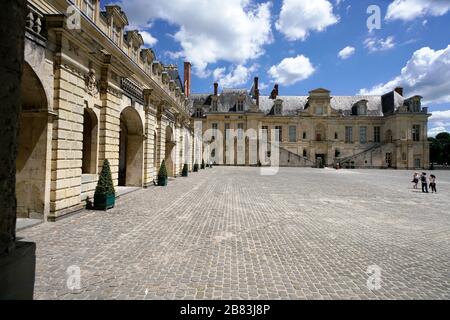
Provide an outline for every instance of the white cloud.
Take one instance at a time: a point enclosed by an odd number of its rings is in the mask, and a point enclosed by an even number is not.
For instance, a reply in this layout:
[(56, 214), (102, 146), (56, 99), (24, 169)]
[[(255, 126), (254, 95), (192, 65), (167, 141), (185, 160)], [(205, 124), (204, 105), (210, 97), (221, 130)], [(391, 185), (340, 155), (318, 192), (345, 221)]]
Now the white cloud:
[(217, 81), (222, 88), (234, 88), (238, 86), (246, 84), (250, 78), (253, 72), (255, 72), (259, 67), (255, 64), (249, 67), (245, 67), (244, 65), (239, 65), (230, 68), (230, 72), (226, 74), (226, 68), (222, 67), (223, 68), (218, 68), (213, 71), (213, 76), (215, 81)]
[(449, 132), (450, 130), (444, 127), (435, 127), (428, 130), (428, 136), (430, 137), (434, 137), (438, 134), (444, 132)]
[(446, 121), (450, 123), (450, 110), (445, 110), (447, 111), (436, 111), (432, 112), (432, 117), (431, 115), (430, 120), (435, 121), (439, 121), (441, 122), (441, 126), (444, 122), (442, 121)]
[(400, 86), (404, 87), (405, 92), (408, 96), (415, 95), (420, 95), (424, 97), (424, 103), (450, 103), (450, 44), (447, 48), (440, 50), (434, 50), (428, 47), (424, 47), (414, 52), (412, 56), (398, 76), (386, 83), (379, 84), (369, 89), (361, 89), (359, 94), (382, 94), (393, 90), (396, 86)]
[(450, 132), (450, 110), (446, 110), (444, 111), (434, 111), (433, 110), (432, 115), (429, 119), (429, 123), (428, 126), (429, 128), (428, 135), (433, 137), (442, 132)]
[(395, 0), (389, 5), (386, 16), (386, 20), (399, 20), (410, 21), (418, 17), (431, 16), (441, 16), (447, 13), (450, 9), (450, 0), (438, 0), (434, 1), (428, 0)]
[(350, 46), (348, 46), (344, 48), (338, 53), (339, 58), (343, 59), (343, 60), (347, 59), (355, 53), (355, 48)]
[(175, 60), (182, 58), (184, 55), (185, 54), (181, 51), (174, 52), (172, 51), (165, 51), (164, 54), (166, 56), (170, 59)]
[(187, 1), (147, 0), (121, 0), (117, 2), (129, 16), (129, 21), (143, 29), (158, 18), (178, 27), (173, 37), (180, 45), (185, 58), (191, 62), (197, 75), (204, 77), (209, 76), (208, 65), (222, 60), (238, 64), (244, 64), (249, 60), (255, 59), (264, 53), (264, 45), (272, 42), (271, 16), (270, 12), (271, 2), (257, 3), (253, 0), (191, 0)]
[(328, 0), (283, 0), (283, 3), (279, 19), (275, 25), (276, 29), (286, 36), (286, 38), (291, 41), (300, 40), (305, 40), (311, 31), (323, 31), (329, 26), (338, 23), (339, 17), (333, 14), (333, 6)]
[(144, 41), (144, 44), (149, 47), (151, 47), (155, 45), (158, 41), (157, 39), (152, 36), (149, 32), (145, 31), (140, 31), (140, 33)]
[(308, 78), (315, 72), (315, 69), (308, 58), (302, 55), (298, 55), (297, 57), (293, 58), (286, 58), (282, 60), (279, 64), (271, 67), (268, 72), (269, 76), (275, 80), (278, 83), (282, 85), (291, 85)]
[(367, 38), (364, 42), (364, 46), (371, 52), (384, 51), (386, 51), (395, 47), (394, 36), (390, 36), (384, 39), (382, 38), (379, 39), (375, 37), (371, 37)]

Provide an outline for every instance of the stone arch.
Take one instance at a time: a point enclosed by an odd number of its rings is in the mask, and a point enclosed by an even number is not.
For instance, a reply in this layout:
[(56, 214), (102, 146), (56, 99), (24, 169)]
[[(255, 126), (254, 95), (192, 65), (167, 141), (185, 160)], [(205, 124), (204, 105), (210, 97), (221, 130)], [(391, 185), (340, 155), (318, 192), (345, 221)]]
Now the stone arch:
[(94, 111), (87, 107), (84, 108), (83, 121), (83, 142), (82, 165), (82, 174), (96, 174), (98, 169), (98, 120), (96, 115)]
[(168, 176), (174, 177), (175, 168), (174, 167), (175, 164), (173, 160), (174, 160), (174, 153), (175, 149), (174, 134), (173, 130), (171, 126), (167, 126), (165, 134), (166, 138), (165, 143), (165, 160)]
[(129, 106), (124, 109), (121, 113), (120, 118), (119, 157), (119, 186), (137, 186), (141, 187), (143, 183), (144, 153), (144, 134), (142, 122), (140, 115), (133, 107)]
[(318, 141), (325, 141), (326, 139), (326, 129), (324, 124), (320, 123), (316, 125), (315, 130), (315, 140)]
[(22, 111), (20, 117), (19, 139), (18, 150), (16, 161), (16, 183), (17, 213), (18, 217), (27, 218), (36, 218), (43, 219), (48, 214), (49, 208), (49, 192), (48, 188), (50, 176), (50, 170), (48, 159), (51, 153), (51, 130), (49, 126), (48, 101), (42, 82), (28, 63), (24, 63), (23, 73), (21, 86), (22, 96)]

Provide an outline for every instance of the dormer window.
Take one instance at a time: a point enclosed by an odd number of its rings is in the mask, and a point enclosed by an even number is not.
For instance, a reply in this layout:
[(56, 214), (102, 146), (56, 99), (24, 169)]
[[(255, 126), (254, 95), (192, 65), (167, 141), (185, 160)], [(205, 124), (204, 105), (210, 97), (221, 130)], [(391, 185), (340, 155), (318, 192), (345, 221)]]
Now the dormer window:
[(352, 110), (352, 115), (357, 116), (366, 116), (367, 114), (367, 109), (368, 111), (367, 105), (368, 101), (366, 100), (362, 100), (353, 105)]
[(203, 117), (203, 111), (201, 107), (199, 107), (196, 109), (195, 116), (196, 118), (200, 118)]
[(132, 50), (132, 56), (133, 60), (137, 62), (138, 60), (138, 53), (139, 49), (135, 47)]
[(357, 111), (358, 113), (358, 115), (367, 115), (367, 106), (363, 105), (358, 105)]
[(94, 20), (95, 15), (96, 1), (97, 0), (83, 0), (82, 6), (82, 10), (90, 19)]
[(318, 115), (323, 115), (324, 111), (324, 109), (322, 105), (319, 105), (315, 107), (315, 114)]
[(114, 27), (113, 25), (113, 30), (112, 34), (114, 43), (118, 45), (120, 45), (121, 28), (115, 25)]
[(244, 110), (244, 101), (240, 99), (239, 99), (237, 103), (237, 111), (239, 112), (243, 112)]
[(212, 111), (216, 112), (218, 109), (218, 102), (215, 100), (213, 100), (212, 103)]
[(281, 115), (282, 113), (282, 102), (280, 101), (276, 101), (275, 103), (274, 110), (274, 114), (277, 115)]

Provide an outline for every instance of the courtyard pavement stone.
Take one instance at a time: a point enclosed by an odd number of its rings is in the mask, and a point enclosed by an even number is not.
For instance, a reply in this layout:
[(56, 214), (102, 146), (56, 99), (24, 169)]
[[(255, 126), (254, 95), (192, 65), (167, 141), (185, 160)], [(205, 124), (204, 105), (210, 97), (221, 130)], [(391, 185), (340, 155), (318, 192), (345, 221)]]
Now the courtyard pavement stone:
[[(215, 167), (169, 181), (169, 187), (150, 187), (122, 196), (110, 211), (84, 211), (54, 223), (45, 223), (17, 232), (20, 239), (37, 242), (37, 257), (35, 299), (450, 299), (450, 171), (436, 171), (438, 194), (424, 194), (412, 188), (410, 171), (379, 170), (350, 170), (283, 168), (275, 176), (262, 176), (258, 168), (240, 167)], [(71, 290), (67, 285), (69, 277), (67, 270), (73, 265), (81, 271), (80, 288)], [(371, 290), (367, 285), (371, 265), (381, 268), (380, 288)]]

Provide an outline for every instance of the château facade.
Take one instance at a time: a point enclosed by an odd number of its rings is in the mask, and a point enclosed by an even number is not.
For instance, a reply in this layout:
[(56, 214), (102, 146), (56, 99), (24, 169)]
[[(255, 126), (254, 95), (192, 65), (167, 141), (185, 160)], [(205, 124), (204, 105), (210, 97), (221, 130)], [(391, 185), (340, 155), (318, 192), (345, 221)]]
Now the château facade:
[(226, 164), (226, 156), (221, 162), (216, 156), (221, 153), (245, 151), (243, 160), (237, 157), (233, 165), (255, 165), (268, 159), (252, 158), (248, 154), (252, 151), (248, 139), (239, 145), (240, 134), (231, 150), (215, 150), (215, 141), (202, 137), (208, 129), (225, 132), (226, 128), (246, 131), (250, 129), (280, 132), (280, 166), (314, 166), (318, 157), (330, 166), (340, 161), (343, 166), (409, 168), (428, 167), (427, 120), (429, 116), (427, 109), (422, 107), (418, 96), (404, 99), (400, 88), (383, 96), (357, 97), (333, 97), (328, 90), (320, 89), (311, 91), (309, 96), (287, 97), (279, 96), (277, 85), (270, 96), (260, 96), (256, 80), (252, 91), (225, 89), (219, 95), (217, 83), (213, 93), (203, 95), (191, 94), (191, 64), (186, 62), (181, 76), (178, 67), (161, 63), (152, 49), (145, 48), (143, 39), (138, 31), (126, 29), (129, 23), (126, 13), (117, 5), (107, 5), (102, 11), (99, 0), (29, 0), (26, 25), (25, 62), (22, 83), (22, 105), (17, 162), (16, 189), (19, 217), (30, 217), (53, 221), (85, 207), (87, 198), (93, 197), (100, 170), (104, 160), (109, 159), (114, 183), (118, 190), (123, 187), (144, 187), (152, 185), (162, 161), (165, 160), (169, 176), (175, 177), (181, 174), (183, 164), (187, 163), (190, 171), (195, 162), (199, 163), (203, 160)]
[[(221, 143), (211, 142), (212, 161), (218, 164), (245, 165), (270, 164), (270, 142), (275, 138), (279, 143), (279, 166), (315, 166), (322, 162), (327, 166), (338, 166), (348, 168), (396, 168), (400, 169), (427, 168), (429, 164), (429, 148), (427, 136), (428, 109), (421, 106), (421, 96), (404, 97), (402, 87), (380, 96), (332, 96), (330, 91), (321, 88), (310, 91), (308, 96), (279, 96), (279, 86), (275, 85), (270, 96), (259, 96), (257, 77), (250, 91), (243, 89), (224, 89), (219, 95), (217, 82), (214, 86), (214, 92), (210, 94), (192, 94), (192, 117), (201, 123), (202, 132), (214, 132), (213, 137), (219, 136)], [(269, 145), (266, 154), (261, 154), (255, 145), (251, 146), (252, 137), (245, 134), (249, 131), (257, 132), (259, 138), (266, 131)], [(243, 131), (233, 137), (234, 142), (226, 144), (228, 129), (235, 132)], [(249, 157), (248, 153), (253, 148), (258, 157)], [(240, 150), (246, 150), (243, 157), (237, 156)], [(236, 141), (242, 137), (242, 145)], [(272, 131), (276, 131), (278, 135), (273, 135)]]
[(71, 3), (65, 0), (29, 0), (26, 25), (25, 62), (22, 87), (23, 104), (17, 165), (16, 187), (19, 217), (35, 217), (53, 220), (84, 207), (87, 196), (92, 198), (104, 158), (110, 161), (114, 185), (144, 187), (152, 183), (162, 160), (166, 160), (169, 176), (180, 175), (184, 162), (192, 165), (192, 134), (188, 101), (190, 86), (190, 64), (186, 62), (183, 82), (176, 67), (162, 65), (151, 49), (143, 48), (143, 39), (139, 32), (125, 29), (129, 22), (125, 13), (117, 6), (106, 6), (104, 11), (100, 11), (100, 0), (76, 0)]

